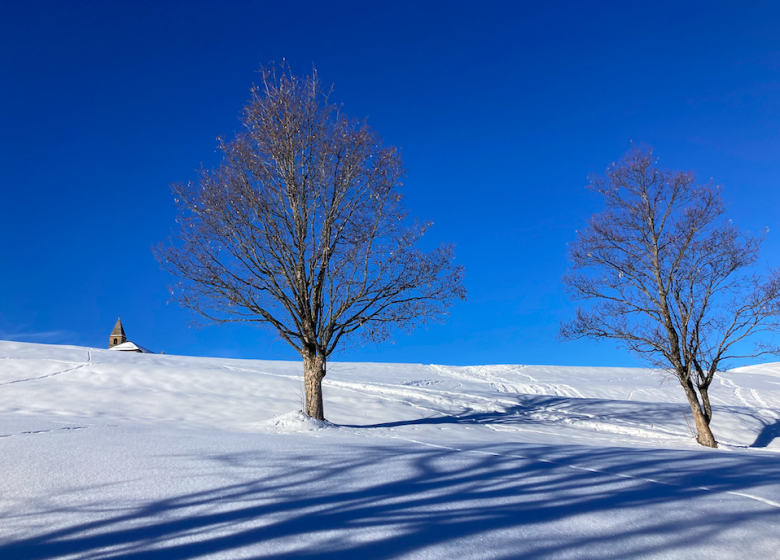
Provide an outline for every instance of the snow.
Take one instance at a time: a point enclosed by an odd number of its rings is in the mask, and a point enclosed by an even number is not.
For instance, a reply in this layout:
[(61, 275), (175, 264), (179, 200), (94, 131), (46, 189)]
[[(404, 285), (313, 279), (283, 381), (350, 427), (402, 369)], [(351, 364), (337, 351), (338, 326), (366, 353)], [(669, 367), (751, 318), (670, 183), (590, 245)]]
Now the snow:
[(722, 448), (703, 449), (691, 438), (683, 414), (687, 409), (681, 389), (656, 370), (508, 365), (461, 367), (413, 364), (331, 363), (323, 387), (327, 423), (303, 415), (301, 363), (197, 358), (0, 341), (0, 555), (1, 559), (84, 558), (596, 558), (780, 558), (780, 364), (767, 364), (720, 373), (713, 384), (714, 430)]
[(149, 350), (131, 341), (127, 341), (117, 345), (110, 348), (109, 350), (116, 351), (134, 352), (145, 353), (154, 353)]
[(336, 427), (329, 422), (316, 419), (310, 417), (301, 411), (294, 411), (257, 424), (258, 430), (269, 433), (290, 433), (312, 431)]

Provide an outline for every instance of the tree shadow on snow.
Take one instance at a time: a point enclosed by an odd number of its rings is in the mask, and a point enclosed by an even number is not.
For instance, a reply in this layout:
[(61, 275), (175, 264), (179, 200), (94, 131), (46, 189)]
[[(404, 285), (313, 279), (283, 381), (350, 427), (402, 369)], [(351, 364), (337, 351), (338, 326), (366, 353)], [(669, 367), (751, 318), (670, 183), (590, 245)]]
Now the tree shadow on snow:
[(386, 445), (357, 445), (353, 438), (336, 447), (330, 438), (327, 454), (318, 452), (324, 440), (300, 436), (283, 440), (286, 446), (212, 457), (180, 457), (174, 470), (183, 479), (204, 474), (203, 460), (221, 483), (136, 506), (117, 504), (114, 511), (97, 514), (90, 503), (56, 512), (60, 520), (73, 516), (83, 520), (0, 546), (0, 558), (35, 560), (60, 557), (176, 560), (205, 556), (266, 558), (383, 559), (423, 553), (432, 558), (633, 558), (680, 552), (703, 543), (726, 547), (735, 543), (718, 541), (735, 530), (741, 537), (770, 535), (780, 520), (780, 510), (742, 497), (720, 506), (726, 492), (744, 492), (756, 484), (780, 485), (776, 458), (753, 455), (716, 454), (703, 452), (515, 444), (473, 446), (464, 451), (411, 445), (407, 442), (388, 441)]
[[(576, 398), (538, 395), (512, 395), (517, 405), (502, 405), (498, 411), (479, 411), (465, 408), (452, 414), (364, 425), (341, 425), (347, 428), (361, 429), (392, 428), (407, 426), (438, 425), (466, 425), (475, 424), (513, 427), (531, 426), (537, 428), (545, 425), (592, 429), (628, 435), (655, 429), (654, 437), (676, 437), (694, 440), (687, 426), (690, 412), (687, 404), (656, 402), (609, 400), (590, 398)], [(716, 411), (718, 418), (725, 415), (739, 418), (741, 423), (761, 431), (751, 447), (766, 447), (780, 435), (780, 420), (769, 426), (759, 411), (745, 407), (718, 405)]]
[(764, 426), (758, 435), (756, 439), (749, 447), (761, 448), (765, 448), (777, 438), (780, 437), (780, 418), (773, 423), (764, 425)]
[(562, 421), (574, 425), (578, 423), (601, 422), (618, 425), (629, 419), (632, 426), (645, 425), (682, 424), (684, 419), (679, 405), (672, 403), (660, 403), (637, 401), (625, 401), (533, 395), (511, 395), (518, 404), (512, 405), (503, 404), (499, 410), (485, 411), (466, 409), (457, 414), (446, 415), (366, 425), (341, 425), (350, 428), (390, 428), (414, 425), (467, 424), (510, 425), (529, 425), (556, 424)]

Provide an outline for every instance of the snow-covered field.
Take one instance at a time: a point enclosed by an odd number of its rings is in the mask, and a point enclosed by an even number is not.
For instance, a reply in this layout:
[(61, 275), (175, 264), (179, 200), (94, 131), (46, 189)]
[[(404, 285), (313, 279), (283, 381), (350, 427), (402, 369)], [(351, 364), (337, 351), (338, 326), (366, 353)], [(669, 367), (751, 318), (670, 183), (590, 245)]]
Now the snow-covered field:
[(301, 364), (122, 353), (75, 347), (0, 342), (0, 559), (85, 558), (445, 558), (452, 559), (501, 558), (665, 558), (748, 559), (780, 558), (780, 363), (744, 368), (719, 375), (712, 392), (719, 450), (704, 449), (693, 442), (683, 414), (687, 409), (680, 387), (650, 370), (610, 368), (333, 363), (324, 384), (325, 410), (330, 423), (319, 423), (301, 415)]

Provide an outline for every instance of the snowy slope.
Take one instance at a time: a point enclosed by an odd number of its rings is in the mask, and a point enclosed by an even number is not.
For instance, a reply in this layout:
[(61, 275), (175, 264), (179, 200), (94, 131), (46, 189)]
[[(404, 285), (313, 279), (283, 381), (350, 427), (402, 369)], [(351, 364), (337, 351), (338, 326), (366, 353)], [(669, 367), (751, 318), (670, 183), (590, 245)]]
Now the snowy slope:
[(710, 451), (695, 444), (685, 423), (685, 400), (679, 387), (654, 370), (507, 365), (462, 367), (410, 364), (331, 363), (324, 386), (327, 424), (302, 416), (300, 363), (197, 358), (113, 352), (86, 348), (0, 342), (0, 558), (25, 558), (780, 558), (780, 363), (744, 368), (719, 375), (712, 394), (715, 411), (714, 431), (722, 449)]

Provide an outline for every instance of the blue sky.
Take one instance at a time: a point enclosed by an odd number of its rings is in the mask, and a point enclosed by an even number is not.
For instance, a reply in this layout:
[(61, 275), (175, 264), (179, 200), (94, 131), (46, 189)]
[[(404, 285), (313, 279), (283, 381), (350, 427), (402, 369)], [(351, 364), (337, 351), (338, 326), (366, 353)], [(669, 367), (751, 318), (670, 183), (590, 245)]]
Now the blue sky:
[(566, 244), (601, 202), (584, 188), (589, 172), (601, 172), (636, 142), (653, 145), (663, 167), (696, 171), (700, 178), (722, 184), (735, 222), (753, 232), (769, 226), (764, 265), (778, 266), (780, 189), (780, 4), (743, 2), (570, 3), (478, 2), (5, 2), (0, 5), (0, 241), (0, 338), (103, 347), (119, 314), (131, 339), (154, 350), (187, 355), (296, 359), (294, 352), (271, 333), (248, 327), (190, 328), (188, 314), (167, 301), (166, 276), (149, 250), (173, 230), (175, 212), (168, 184), (195, 178), (195, 169), (217, 163), (216, 137), (239, 130), (238, 115), (261, 65), (285, 58), (297, 74), (316, 68), (346, 112), (367, 119), (388, 143), (401, 147), (408, 173), (403, 192), (414, 216), (435, 221), (430, 240), (457, 243), (457, 260), (466, 266), (469, 301), (452, 308), (448, 323), (396, 336), (395, 343), (349, 351), (335, 359), (459, 364), (508, 363), (579, 365), (637, 365), (631, 357), (611, 344), (559, 343), (554, 338), (559, 322), (574, 312), (561, 291), (560, 278), (567, 266)]

